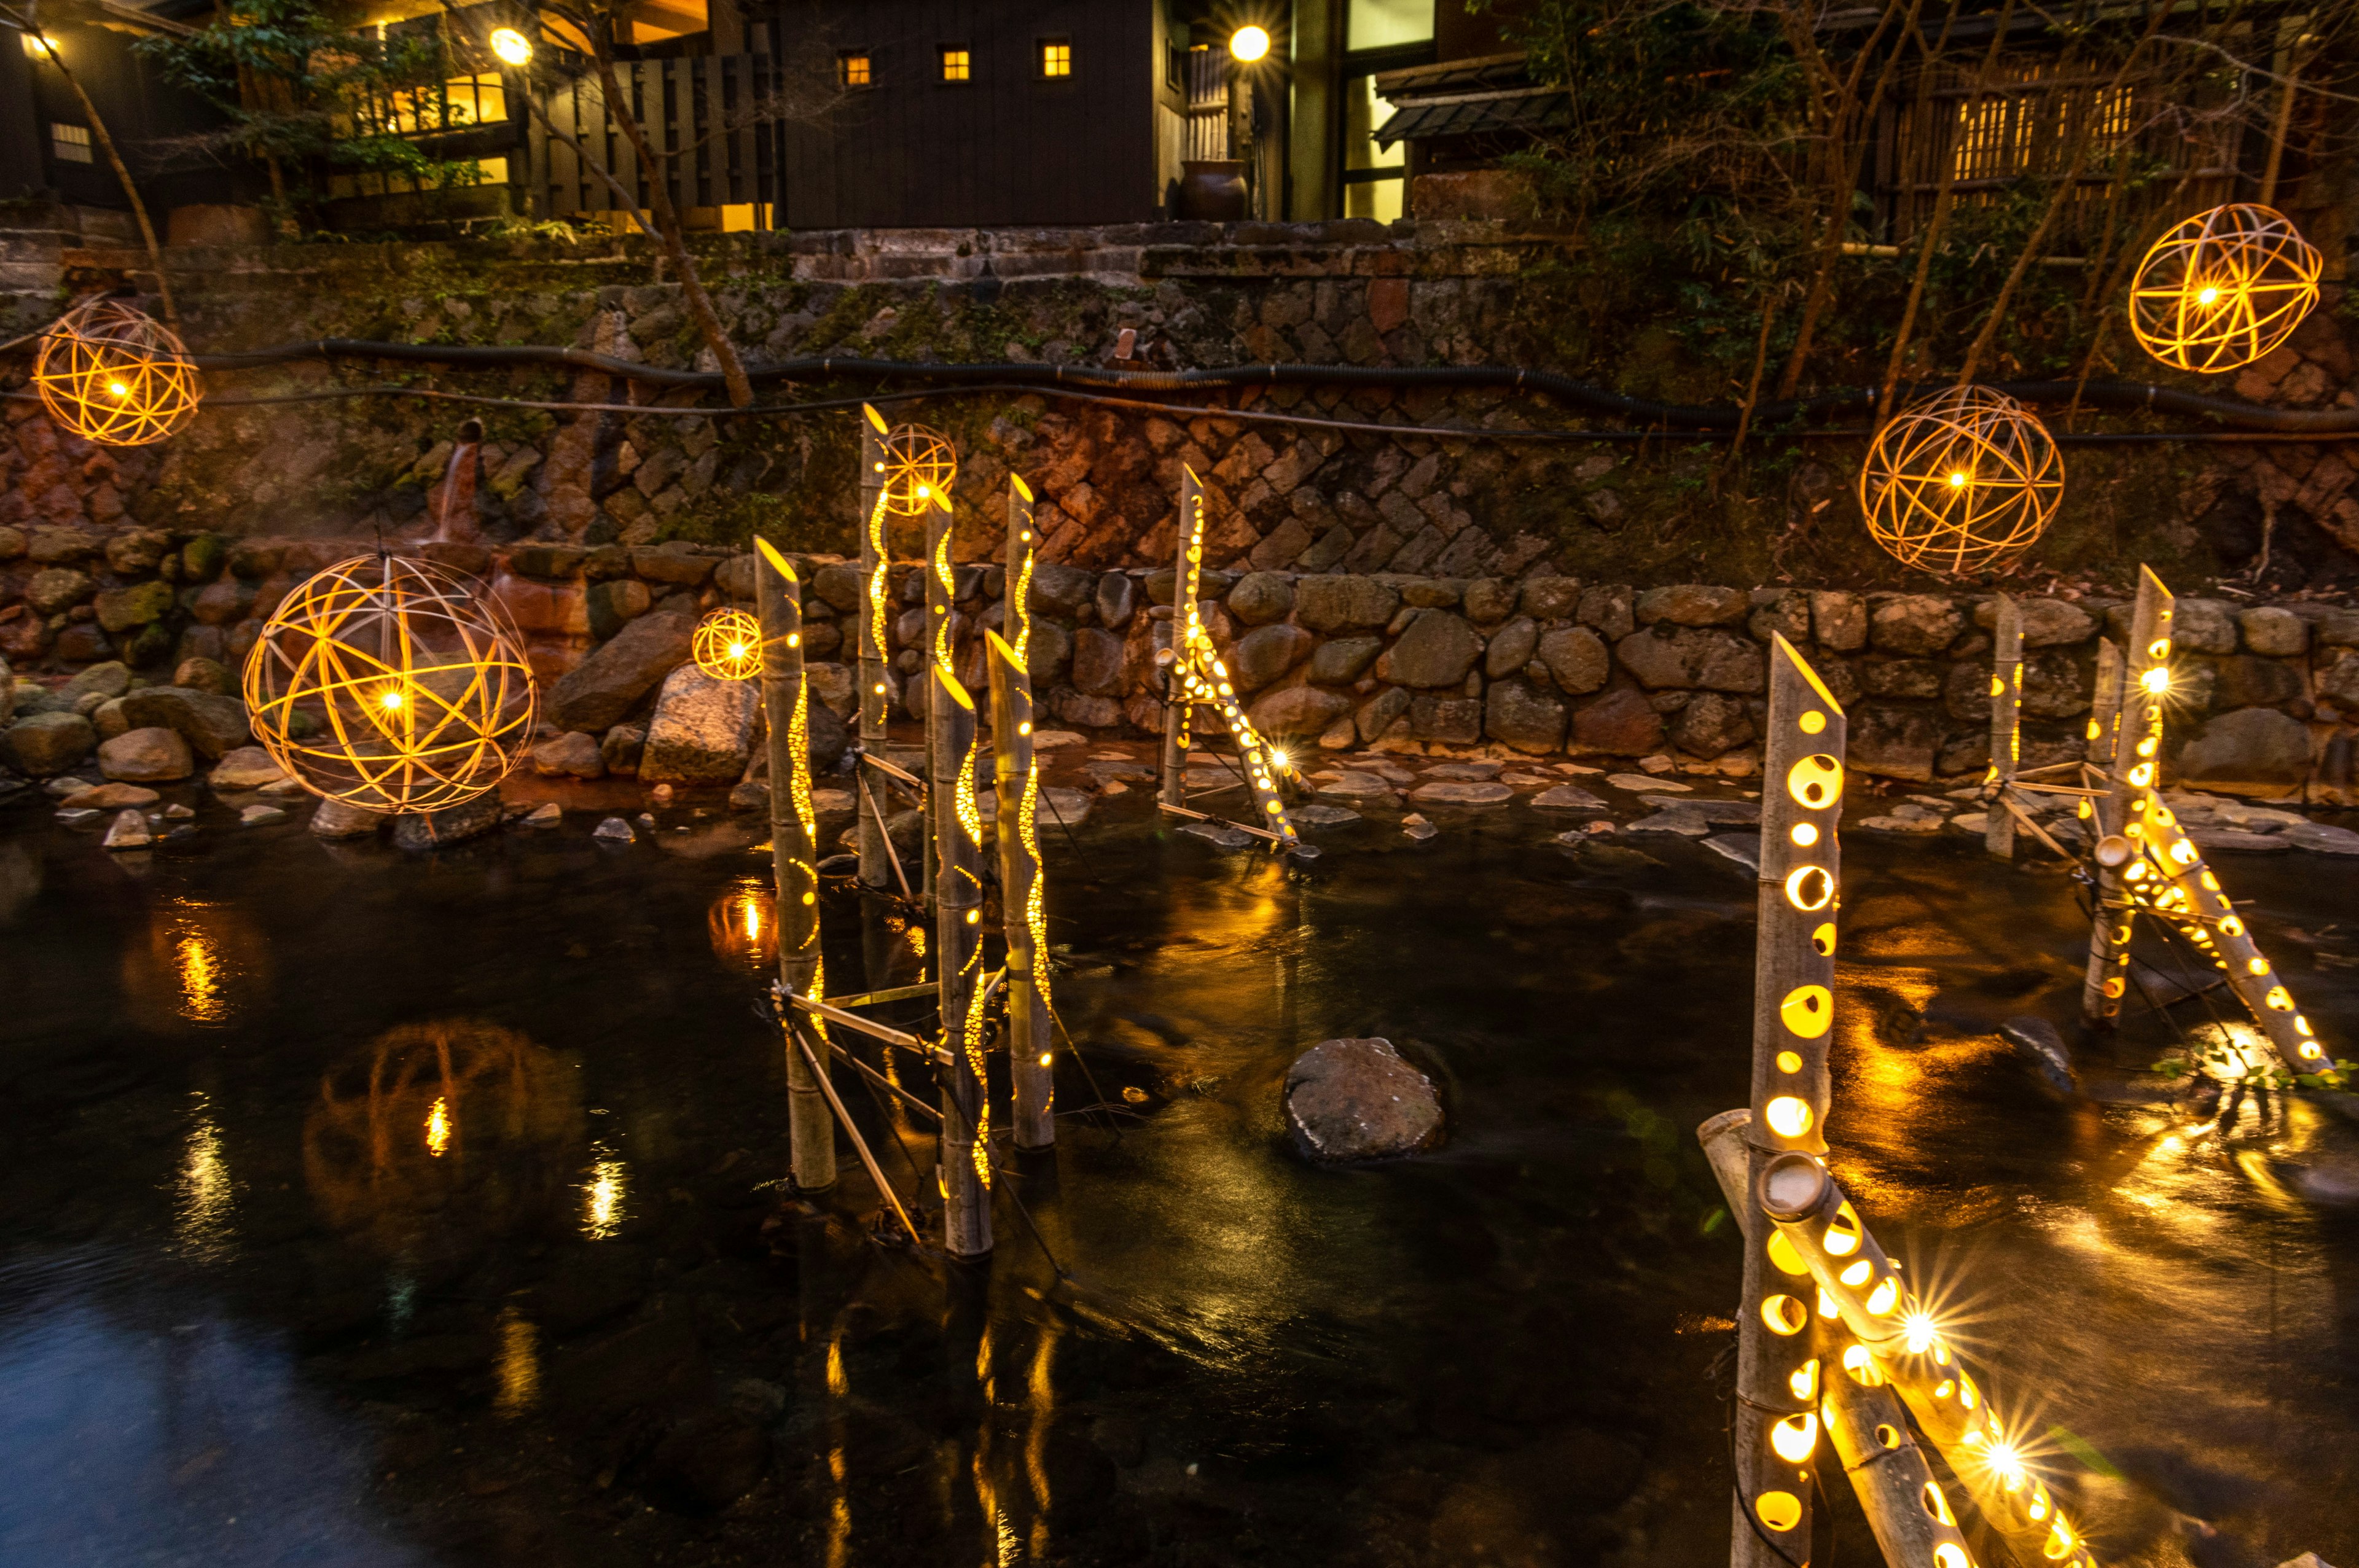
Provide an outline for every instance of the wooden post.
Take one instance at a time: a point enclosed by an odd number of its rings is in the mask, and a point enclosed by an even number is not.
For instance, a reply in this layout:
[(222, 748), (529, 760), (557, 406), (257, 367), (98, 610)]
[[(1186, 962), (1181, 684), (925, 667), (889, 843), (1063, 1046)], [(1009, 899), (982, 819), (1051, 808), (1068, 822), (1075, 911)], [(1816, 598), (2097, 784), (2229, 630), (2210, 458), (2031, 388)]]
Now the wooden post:
[[(929, 667), (955, 676), (956, 655), (954, 636), (956, 568), (951, 558), (954, 517), (948, 494), (932, 491), (926, 514), (927, 532), (925, 578), (926, 660)], [(941, 746), (946, 717), (934, 712), (938, 688), (928, 688), (928, 768), (929, 780), (939, 780), (940, 767), (936, 755)], [(938, 845), (940, 820), (958, 807), (940, 794), (939, 784), (929, 784), (926, 803), (929, 829), (928, 844)], [(939, 898), (943, 871), (939, 851), (928, 855), (923, 894), (929, 904)]]
[(1991, 795), (1984, 831), (1986, 851), (1998, 859), (2013, 859), (2017, 818), (2001, 804), (2008, 799), (2020, 761), (2020, 718), (2022, 699), (2022, 619), (2020, 607), (2011, 596), (1998, 595), (1990, 704), (1990, 771), (1985, 784)]
[[(1840, 1362), (1858, 1358), (1831, 1355), (1820, 1411), (1824, 1425), (1890, 1568), (1968, 1568), (1967, 1546), (1954, 1520), (1945, 1523), (1925, 1506), (1939, 1491), (1924, 1452), (1916, 1445), (1903, 1404), (1873, 1364), (1842, 1367)], [(1717, 1115), (1701, 1125), (1697, 1134), (1733, 1214), (1741, 1212), (1754, 1202), (1747, 1189), (1748, 1152), (1742, 1133), (1751, 1121), (1751, 1111), (1740, 1108)], [(1940, 1555), (1947, 1544), (1953, 1555)]]
[(1184, 774), (1191, 712), (1186, 680), (1186, 662), (1189, 655), (1185, 630), (1192, 616), (1200, 583), (1204, 505), (1201, 482), (1190, 466), (1184, 465), (1177, 534), (1174, 589), (1170, 630), (1170, 660), (1167, 665), (1161, 784), (1158, 801), (1166, 806), (1185, 806)]
[(1761, 821), (1751, 1119), (1747, 1130), (1747, 1201), (1735, 1208), (1746, 1247), (1734, 1420), (1737, 1495), (1734, 1501), (1732, 1563), (1739, 1568), (1807, 1562), (1810, 1539), (1811, 1445), (1799, 1444), (1797, 1427), (1819, 1409), (1826, 1347), (1807, 1298), (1781, 1286), (1779, 1260), (1769, 1249), (1772, 1228), (1753, 1197), (1767, 1162), (1788, 1151), (1822, 1158), (1830, 1092), (1826, 1049), (1833, 1020), (1834, 920), (1840, 866), (1839, 838), (1847, 720), (1840, 705), (1782, 634), (1773, 634)]
[[(791, 566), (766, 540), (756, 539), (756, 600), (762, 633), (761, 680), (766, 726), (779, 984), (792, 995), (814, 997), (824, 994), (815, 863), (817, 821), (809, 762), (809, 689), (805, 676), (799, 582)], [(833, 1128), (826, 1098), (810, 1054), (791, 1048), (787, 1053), (791, 1169), (798, 1190), (824, 1191), (838, 1180)], [(790, 1033), (795, 1025), (782, 1010), (782, 1020)]]
[[(2108, 774), (2120, 705), (2123, 665), (2121, 648), (2109, 638), (2101, 637), (2098, 643), (2091, 715), (2086, 730), (2082, 774), (2084, 784), (2093, 787)], [(2094, 808), (2093, 805), (2088, 816), (2093, 818)]]
[(975, 802), (976, 716), (973, 701), (945, 663), (931, 668), (928, 708), (934, 772), (929, 793), (940, 874), (935, 894), (935, 952), (942, 1035), (936, 1064), (942, 1081), (943, 1119), (940, 1157), (946, 1250), (962, 1258), (987, 1254), (993, 1247), (988, 1192), (989, 1128), (985, 1084), (985, 1044), (977, 990), (981, 969), (981, 819)]
[(2152, 570), (2141, 566), (2108, 772), (2107, 794), (2097, 802), (2093, 821), (2097, 885), (2082, 998), (2083, 1019), (2091, 1027), (2111, 1028), (2117, 1019), (2127, 979), (2133, 910), (2124, 873), (2136, 855), (2136, 843), (2125, 835), (2140, 795), (2155, 784), (2158, 772), (2161, 716), (2158, 697), (2168, 686), (2174, 600)]
[(1039, 784), (1033, 744), (1034, 712), (1027, 665), (1030, 617), (1027, 597), (1034, 566), (1033, 497), (1019, 477), (1011, 475), (1006, 562), (1007, 627), (1017, 635), (1012, 643), (986, 632), (995, 762), (996, 838), (1006, 956), (1008, 998), (1006, 1033), (1013, 1100), (1013, 1136), (1017, 1148), (1037, 1149), (1053, 1145), (1053, 1052), (1041, 954), (1046, 943), (1042, 870), (1036, 819)]
[[(883, 440), (887, 428), (877, 410), (864, 404), (861, 434), (859, 490), (862, 526), (859, 555), (862, 608), (857, 634), (857, 670), (859, 684), (858, 735), (862, 752), (881, 756), (886, 739), (888, 690), (886, 625), (889, 572), (884, 503)], [(882, 890), (890, 882), (890, 867), (885, 825), (874, 812), (862, 815), (859, 821), (859, 879), (864, 887)]]

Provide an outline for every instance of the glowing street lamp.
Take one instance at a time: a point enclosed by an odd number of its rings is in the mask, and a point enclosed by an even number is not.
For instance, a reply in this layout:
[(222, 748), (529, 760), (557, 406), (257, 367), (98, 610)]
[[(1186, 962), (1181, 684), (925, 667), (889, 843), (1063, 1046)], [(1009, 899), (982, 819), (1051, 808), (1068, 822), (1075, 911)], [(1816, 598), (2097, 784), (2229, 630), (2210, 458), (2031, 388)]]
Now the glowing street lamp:
[(492, 50), (500, 60), (512, 67), (523, 67), (531, 61), (534, 52), (530, 40), (520, 31), (512, 27), (499, 27), (491, 32), (489, 41)]
[(1231, 37), (1228, 49), (1234, 59), (1242, 64), (1254, 64), (1266, 58), (1271, 43), (1269, 33), (1260, 26), (1247, 25), (1237, 29)]

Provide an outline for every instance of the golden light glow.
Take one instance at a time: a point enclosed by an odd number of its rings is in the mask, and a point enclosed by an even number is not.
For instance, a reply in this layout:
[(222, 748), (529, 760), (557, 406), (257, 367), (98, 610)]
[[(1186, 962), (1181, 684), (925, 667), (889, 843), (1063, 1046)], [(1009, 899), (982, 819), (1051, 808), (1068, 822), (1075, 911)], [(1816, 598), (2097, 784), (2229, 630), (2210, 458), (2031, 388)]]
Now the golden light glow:
[(430, 1108), (426, 1123), (425, 1135), (427, 1147), (430, 1155), (438, 1158), (447, 1152), (451, 1143), (452, 1130), (447, 1098), (438, 1096)]
[(1756, 1500), (1756, 1513), (1766, 1529), (1779, 1533), (1793, 1530), (1802, 1519), (1802, 1506), (1793, 1494), (1781, 1489), (1762, 1493)]
[(1823, 809), (1839, 800), (1842, 793), (1843, 771), (1841, 762), (1833, 756), (1824, 753), (1815, 753), (1800, 759), (1789, 772), (1787, 783), (1788, 793), (1797, 803), (1809, 809)]
[(584, 1199), (583, 1234), (592, 1239), (603, 1239), (615, 1234), (625, 1215), (627, 1176), (625, 1164), (598, 1146), (592, 1150), (598, 1156), (583, 1186)]
[(1833, 897), (1834, 880), (1823, 867), (1806, 866), (1790, 872), (1784, 883), (1785, 896), (1793, 907), (1803, 912), (1813, 912), (1827, 906)]
[(1816, 1402), (1818, 1388), (1819, 1362), (1815, 1357), (1805, 1361), (1790, 1374), (1788, 1380), (1789, 1390), (1797, 1400), (1812, 1403)]
[(1832, 1026), (1833, 1016), (1831, 993), (1825, 987), (1811, 985), (1798, 988), (1788, 995), (1780, 1004), (1780, 1020), (1789, 1032), (1803, 1039), (1815, 1039), (1826, 1033)]
[(954, 483), (958, 468), (955, 449), (947, 437), (929, 427), (912, 423), (897, 427), (885, 436), (882, 446), (880, 505), (893, 514), (911, 518), (923, 516), (935, 505), (937, 496), (947, 496)]
[(220, 966), (211, 944), (202, 934), (192, 930), (180, 936), (174, 949), (183, 994), (182, 1013), (193, 1022), (209, 1023), (222, 1022), (229, 1011)]
[(2040, 422), (2015, 399), (1985, 386), (1949, 387), (1917, 403), (1886, 424), (1875, 438), (1859, 480), (1860, 501), (1872, 537), (1903, 564), (1954, 576), (1984, 570), (2028, 549), (2044, 531), (2060, 496), (2064, 473), (2055, 443)]
[(1771, 1446), (1781, 1459), (1799, 1465), (1810, 1457), (1817, 1443), (1817, 1420), (1814, 1414), (1807, 1412), (1785, 1418), (1772, 1427), (1770, 1436)]
[(1803, 711), (1797, 721), (1799, 727), (1805, 734), (1815, 735), (1822, 732), (1828, 724), (1825, 713), (1814, 709)]
[(1774, 1266), (1786, 1274), (1798, 1277), (1808, 1276), (1809, 1266), (1783, 1232), (1773, 1230), (1765, 1246), (1766, 1253)]
[(1789, 1074), (1799, 1072), (1803, 1065), (1802, 1058), (1796, 1053), (1789, 1051), (1777, 1053), (1776, 1063), (1779, 1071)]
[(395, 557), (362, 557), (337, 563), (299, 584), (266, 622), (245, 663), (242, 687), (254, 733), (275, 761), (313, 794), (378, 811), (427, 812), (456, 805), (493, 790), (521, 759), (532, 736), (538, 697), (521, 638), (501, 607), (478, 585), (434, 563)]
[(1867, 1299), (1865, 1308), (1870, 1314), (1879, 1316), (1885, 1315), (1891, 1312), (1900, 1298), (1897, 1278), (1887, 1276), (1877, 1284)]
[(1809, 1312), (1804, 1303), (1793, 1296), (1778, 1293), (1764, 1297), (1760, 1310), (1765, 1325), (1773, 1332), (1784, 1337), (1800, 1333), (1809, 1324)]
[(219, 1252), (231, 1241), (234, 1190), (224, 1156), (220, 1127), (211, 1115), (208, 1099), (201, 1092), (192, 1095), (191, 1119), (179, 1173), (174, 1234), (179, 1247), (200, 1254)]
[(194, 416), (201, 395), (198, 374), (179, 337), (136, 308), (113, 299), (98, 297), (71, 310), (41, 336), (33, 374), (34, 386), (55, 423), (87, 440), (111, 447), (138, 447), (162, 440), (182, 429)]
[(2141, 685), (2149, 693), (2158, 695), (2167, 693), (2170, 688), (2171, 681), (2169, 670), (2164, 666), (2156, 666), (2146, 671), (2141, 677)]
[(1797, 822), (1791, 829), (1789, 837), (1796, 846), (1807, 849), (1816, 845), (1821, 836), (1819, 828), (1810, 822)]
[(2323, 258), (2282, 213), (2260, 204), (2240, 203), (2221, 206), (2190, 217), (2160, 237), (2144, 256), (2132, 285), (2128, 313), (2134, 335), (2150, 355), (2177, 369), (2212, 373), (2236, 369), (2264, 358), (2287, 340), (2319, 300)]
[(498, 1385), (495, 1404), (500, 1411), (512, 1413), (531, 1408), (539, 1400), (540, 1370), (536, 1325), (515, 1304), (505, 1305), (497, 1321), (499, 1348), (495, 1369)]
[(1249, 25), (1238, 28), (1232, 36), (1228, 49), (1234, 59), (1242, 63), (1251, 64), (1262, 59), (1268, 54), (1271, 40), (1268, 32), (1259, 26)]
[(1908, 1353), (1921, 1355), (1932, 1346), (1938, 1336), (1938, 1326), (1930, 1314), (1920, 1307), (1913, 1307), (1904, 1315), (1903, 1325)]
[(723, 607), (708, 613), (696, 626), (691, 641), (692, 656), (699, 670), (713, 679), (734, 681), (749, 679), (761, 674), (760, 627), (754, 616), (740, 608)]
[(529, 63), (533, 57), (533, 49), (529, 40), (517, 29), (501, 27), (491, 33), (489, 40), (493, 51), (499, 59), (511, 66), (521, 67)]
[(1973, 1568), (1971, 1560), (1963, 1548), (1953, 1542), (1945, 1542), (1937, 1543), (1933, 1552), (1933, 1568)]
[(1770, 1100), (1766, 1108), (1766, 1118), (1772, 1131), (1784, 1138), (1794, 1139), (1802, 1137), (1810, 1131), (1814, 1119), (1811, 1108), (1806, 1101), (1795, 1097), (1777, 1097)]
[[(1881, 1386), (1886, 1380), (1880, 1368), (1864, 1346), (1855, 1343), (1845, 1348), (1841, 1362), (1847, 1374), (1857, 1383), (1864, 1387)], [(1887, 1443), (1886, 1446), (1897, 1446), (1897, 1443)]]

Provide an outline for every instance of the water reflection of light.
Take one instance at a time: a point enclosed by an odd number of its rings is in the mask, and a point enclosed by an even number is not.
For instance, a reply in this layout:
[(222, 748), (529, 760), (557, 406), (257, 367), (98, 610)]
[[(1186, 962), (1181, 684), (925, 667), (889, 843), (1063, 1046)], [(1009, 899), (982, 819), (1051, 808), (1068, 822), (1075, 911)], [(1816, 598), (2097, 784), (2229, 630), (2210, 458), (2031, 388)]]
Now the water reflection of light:
[(234, 1187), (223, 1152), (220, 1128), (211, 1116), (208, 1098), (201, 1092), (193, 1094), (193, 1115), (179, 1174), (175, 1235), (181, 1247), (196, 1253), (212, 1253), (224, 1249), (231, 1239)]
[(151, 913), (146, 943), (127, 946), (123, 956), (123, 985), (134, 1014), (147, 1027), (229, 1028), (261, 990), (267, 966), (267, 951), (261, 938), (234, 908), (183, 897), (172, 899)]
[(222, 1022), (228, 1012), (227, 1001), (223, 990), (217, 957), (210, 942), (201, 933), (190, 932), (179, 936), (176, 950), (183, 996), (182, 1011), (191, 1022), (209, 1024)]
[(708, 931), (714, 954), (730, 966), (748, 974), (764, 974), (777, 960), (777, 923), (774, 915), (775, 892), (766, 878), (749, 873), (735, 880), (714, 902), (708, 912)]
[(612, 1237), (619, 1227), (624, 1213), (626, 1184), (625, 1166), (602, 1144), (592, 1144), (594, 1159), (589, 1181), (584, 1184), (585, 1206), (583, 1231), (592, 1240)]
[(452, 1130), (446, 1098), (438, 1097), (433, 1103), (426, 1121), (426, 1142), (430, 1155), (440, 1157), (447, 1152), (451, 1141)]
[(521, 1411), (538, 1402), (540, 1377), (537, 1328), (513, 1303), (504, 1308), (498, 1320), (499, 1347), (496, 1367), (498, 1388), (495, 1407), (505, 1411)]

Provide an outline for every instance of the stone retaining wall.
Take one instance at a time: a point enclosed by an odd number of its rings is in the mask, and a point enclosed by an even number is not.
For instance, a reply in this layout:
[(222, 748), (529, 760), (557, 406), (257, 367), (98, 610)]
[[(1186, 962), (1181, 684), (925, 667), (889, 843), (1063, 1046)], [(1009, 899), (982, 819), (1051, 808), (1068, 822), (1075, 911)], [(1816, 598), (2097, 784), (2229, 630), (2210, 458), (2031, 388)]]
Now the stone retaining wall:
[[(1205, 618), (1257, 726), (1301, 749), (1669, 758), (1680, 770), (1745, 776), (1756, 767), (1767, 639), (1780, 632), (1801, 647), (1852, 713), (1851, 762), (1862, 773), (1902, 780), (1958, 779), (1985, 765), (1991, 602), (1982, 596), (1674, 585), (1647, 589), (1541, 573), (1509, 578), (1254, 570), (1204, 574)], [(236, 670), (270, 611), (310, 570), (375, 547), (371, 541), (0, 527), (0, 650), (24, 676), (119, 657), (155, 681), (192, 658)], [(419, 552), (485, 579), (526, 636), (553, 733), (580, 733), (603, 745), (615, 727), (641, 730), (665, 676), (684, 660), (694, 620), (719, 603), (752, 601), (752, 556), (677, 542), (659, 546), (425, 545)], [(2178, 686), (2170, 718), (2177, 778), (2207, 790), (2349, 801), (2353, 737), (2359, 729), (2359, 612), (2306, 600), (2261, 605), (2192, 597), (2180, 600)], [(1045, 712), (1068, 727), (1153, 732), (1162, 721), (1152, 660), (1157, 623), (1169, 616), (1171, 570), (1041, 563), (1035, 572), (1031, 665)], [(2127, 604), (2093, 596), (2026, 600), (2025, 758), (2029, 766), (2080, 755), (2099, 635), (2125, 633)], [(858, 574), (837, 557), (800, 556), (811, 678), (823, 701), (849, 715)], [(980, 633), (1005, 626), (1005, 571), (974, 561), (960, 568), (956, 628), (962, 681), (984, 685)], [(923, 579), (913, 564), (896, 568), (891, 636), (897, 673), (919, 669)]]

